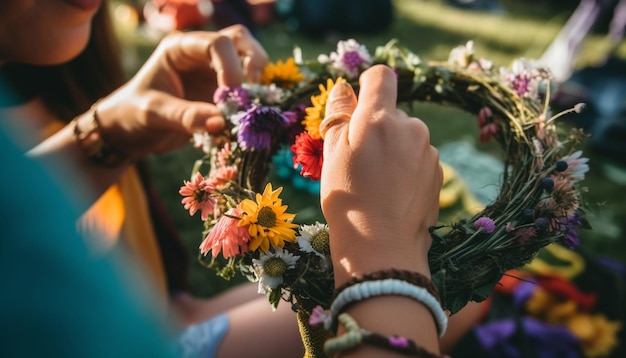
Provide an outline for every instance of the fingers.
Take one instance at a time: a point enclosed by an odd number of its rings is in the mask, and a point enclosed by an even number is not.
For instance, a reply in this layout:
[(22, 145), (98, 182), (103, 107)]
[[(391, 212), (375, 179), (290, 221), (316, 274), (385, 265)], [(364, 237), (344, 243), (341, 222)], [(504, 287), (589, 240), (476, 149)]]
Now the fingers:
[(220, 30), (219, 33), (229, 38), (234, 44), (240, 57), (243, 58), (243, 67), (244, 67), (247, 80), (253, 82), (258, 82), (264, 69), (268, 62), (268, 55), (259, 42), (254, 38), (246, 27), (241, 25), (234, 25)]
[(356, 115), (350, 125), (351, 136), (362, 136), (367, 129), (371, 128), (371, 124), (385, 118), (389, 118), (391, 113), (393, 118), (397, 113), (397, 79), (395, 74), (389, 67), (382, 65), (378, 65), (370, 68), (364, 72), (360, 77), (359, 103), (355, 111)]
[[(357, 98), (351, 86), (345, 82), (341, 82), (336, 84), (331, 90), (326, 105), (324, 118), (320, 125), (319, 130), (322, 137), (326, 141), (332, 144), (336, 141), (335, 139), (341, 131), (342, 128), (348, 124), (357, 105)], [(331, 129), (332, 132), (327, 139), (326, 135)]]
[(224, 130), (225, 126), (225, 121), (219, 109), (214, 105), (209, 103), (189, 101), (172, 96), (166, 95), (155, 100), (161, 104), (150, 106), (158, 111), (152, 114), (162, 120), (159, 121), (166, 128), (190, 134), (197, 132), (207, 131), (211, 134), (215, 134)]
[(241, 86), (243, 78), (243, 74), (238, 53), (232, 41), (225, 37), (220, 36), (215, 39), (213, 44), (210, 48), (210, 52), (214, 69), (216, 73), (218, 86), (223, 86), (236, 87)]
[(363, 72), (359, 79), (360, 84), (359, 99), (367, 99), (360, 102), (360, 107), (365, 110), (373, 111), (379, 109), (394, 110), (397, 105), (397, 79), (396, 75), (391, 68), (384, 65), (375, 65)]
[(397, 95), (397, 80), (394, 72), (388, 66), (376, 65), (365, 71), (360, 78), (360, 89), (358, 101), (349, 84), (336, 84), (330, 92), (325, 111), (326, 115), (320, 126), (320, 132), (325, 141), (331, 146), (335, 144), (340, 134), (349, 128), (349, 134), (348, 141), (352, 144), (357, 143), (359, 138), (365, 138), (366, 131), (372, 128), (371, 124), (384, 118), (395, 118), (402, 117), (402, 113), (396, 109)]
[(258, 80), (268, 61), (268, 55), (260, 44), (243, 25), (235, 25), (216, 32), (206, 32), (200, 31), (174, 34), (167, 37), (162, 43), (168, 64), (179, 72), (191, 69), (205, 67), (209, 69), (212, 65), (218, 76), (218, 84), (226, 86), (240, 86), (244, 75), (244, 69), (248, 80)]

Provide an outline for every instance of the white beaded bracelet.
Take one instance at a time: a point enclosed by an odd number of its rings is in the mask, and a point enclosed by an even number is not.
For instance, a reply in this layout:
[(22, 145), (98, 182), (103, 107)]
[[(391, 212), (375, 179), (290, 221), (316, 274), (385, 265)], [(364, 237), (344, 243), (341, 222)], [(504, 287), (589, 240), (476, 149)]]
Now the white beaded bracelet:
[(324, 323), (327, 330), (331, 330), (334, 324), (334, 321), (343, 308), (350, 303), (362, 300), (371, 297), (385, 295), (400, 295), (410, 297), (421, 303), (429, 309), (435, 320), (439, 336), (442, 337), (446, 330), (448, 318), (437, 299), (424, 288), (415, 285), (405, 281), (396, 279), (383, 279), (385, 280), (368, 281), (359, 283), (351, 286), (342, 291), (335, 299), (331, 305), (329, 313), (330, 319)]

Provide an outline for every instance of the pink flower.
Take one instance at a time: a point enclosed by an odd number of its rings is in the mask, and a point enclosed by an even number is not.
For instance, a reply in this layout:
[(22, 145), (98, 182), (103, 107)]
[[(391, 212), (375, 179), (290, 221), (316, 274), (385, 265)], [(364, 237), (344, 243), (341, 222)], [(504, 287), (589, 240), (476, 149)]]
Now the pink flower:
[(536, 237), (537, 233), (535, 227), (524, 227), (516, 230), (515, 229), (515, 234), (518, 239), (520, 244), (525, 244), (527, 243), (535, 237)]
[(492, 138), (498, 133), (499, 129), (497, 122), (494, 118), (493, 112), (489, 107), (485, 106), (480, 109), (477, 116), (477, 120), (480, 132), (479, 139), (480, 143), (484, 143), (488, 141)]
[(233, 153), (232, 152), (230, 142), (226, 142), (221, 150), (217, 153), (216, 160), (216, 165), (220, 167), (228, 166), (232, 162), (231, 157)]
[(207, 221), (209, 213), (214, 213), (216, 201), (211, 195), (214, 191), (214, 186), (204, 179), (203, 175), (197, 172), (192, 181), (184, 181), (184, 185), (180, 188), (179, 193), (184, 197), (181, 201), (187, 211), (188, 209), (191, 216), (193, 216), (199, 209), (201, 212), (201, 219)]
[(221, 251), (224, 258), (228, 258), (234, 256), (248, 252), (248, 244), (250, 237), (248, 234), (247, 227), (242, 227), (238, 226), (239, 221), (238, 217), (244, 214), (240, 208), (233, 208), (220, 218), (199, 247), (201, 253), (206, 256), (210, 250), (214, 259)]
[(235, 166), (226, 166), (217, 168), (215, 172), (211, 176), (208, 180), (210, 184), (214, 186), (214, 187), (218, 187), (228, 183), (228, 182), (233, 180), (237, 177), (238, 171)]
[(300, 174), (305, 177), (311, 178), (313, 180), (321, 180), (321, 172), (323, 161), (323, 141), (321, 140), (312, 138), (307, 132), (303, 132), (296, 137), (295, 143), (291, 146), (291, 151), (295, 154), (293, 160), (296, 167), (300, 165), (301, 166), (301, 170)]
[(589, 159), (585, 157), (582, 157), (582, 151), (577, 151), (561, 159), (567, 163), (567, 168), (561, 173), (565, 176), (569, 177), (574, 182), (576, 182), (584, 179), (586, 174), (589, 170), (589, 164), (588, 166)]
[(491, 233), (496, 230), (495, 229), (495, 225), (494, 221), (490, 218), (486, 216), (483, 216), (479, 218), (473, 223), (474, 228), (478, 230), (478, 229), (482, 228), (484, 233), (488, 233), (487, 234)]
[(321, 324), (325, 325), (330, 323), (331, 318), (328, 312), (324, 310), (321, 306), (317, 305), (319, 306), (314, 307), (310, 315), (309, 320), (309, 325), (313, 326), (317, 326)]
[(485, 143), (492, 139), (497, 133), (498, 133), (499, 129), (498, 125), (495, 123), (490, 123), (481, 128), (480, 127), (479, 139), (480, 143)]

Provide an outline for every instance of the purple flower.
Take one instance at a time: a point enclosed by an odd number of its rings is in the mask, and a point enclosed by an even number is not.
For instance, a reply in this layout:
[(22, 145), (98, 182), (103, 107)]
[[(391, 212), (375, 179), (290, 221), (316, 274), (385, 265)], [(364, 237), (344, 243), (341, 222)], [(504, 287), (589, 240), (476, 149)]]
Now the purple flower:
[(486, 216), (483, 216), (479, 218), (473, 223), (474, 228), (477, 230), (481, 228), (483, 228), (483, 232), (488, 234), (494, 232), (495, 230), (495, 225), (494, 221), (490, 218)]
[(512, 292), (513, 304), (515, 308), (522, 309), (525, 303), (533, 294), (538, 287), (537, 283), (526, 280), (519, 283)]
[(511, 85), (512, 87), (519, 96), (523, 96), (530, 92), (529, 86), (531, 81), (529, 77), (525, 75), (521, 74), (519, 75), (514, 77), (511, 81)]
[[(483, 350), (478, 356), (485, 357), (495, 357), (520, 358), (526, 356), (523, 352), (529, 352), (531, 357), (544, 358), (560, 357), (565, 358), (578, 358), (582, 356), (580, 345), (575, 336), (564, 326), (546, 324), (534, 318), (528, 317), (523, 317), (517, 322), (513, 319), (508, 319), (492, 322), (476, 327), (473, 332)], [(520, 340), (520, 335), (525, 338)], [(522, 347), (520, 343), (526, 343)]]
[(565, 226), (565, 235), (562, 242), (563, 246), (572, 249), (576, 248), (580, 243), (578, 235), (578, 227), (582, 224), (581, 215), (577, 212), (575, 212), (568, 217), (561, 219), (561, 223)]
[(234, 113), (239, 110), (246, 109), (251, 105), (252, 101), (249, 92), (245, 89), (241, 87), (235, 87), (221, 86), (216, 89), (213, 98), (213, 100), (223, 112)]
[(366, 47), (360, 44), (353, 39), (351, 39), (344, 41), (339, 41), (337, 45), (337, 51), (332, 53), (328, 56), (323, 55), (318, 59), (322, 63), (328, 63), (330, 72), (338, 76), (344, 76), (350, 78), (357, 78), (360, 70), (369, 67), (372, 63), (372, 59)]
[(254, 105), (239, 118), (239, 127), (237, 131), (238, 141), (241, 145), (243, 149), (260, 149), (258, 150), (270, 149), (272, 138), (276, 136), (278, 131), (282, 131), (288, 123), (288, 119), (279, 111), (273, 108), (259, 105)]
[(409, 342), (407, 338), (400, 336), (391, 336), (387, 338), (391, 346), (402, 348), (406, 348), (409, 347)]
[(364, 58), (362, 58), (360, 53), (356, 51), (348, 51), (343, 54), (342, 62), (350, 72), (356, 72), (364, 61)]

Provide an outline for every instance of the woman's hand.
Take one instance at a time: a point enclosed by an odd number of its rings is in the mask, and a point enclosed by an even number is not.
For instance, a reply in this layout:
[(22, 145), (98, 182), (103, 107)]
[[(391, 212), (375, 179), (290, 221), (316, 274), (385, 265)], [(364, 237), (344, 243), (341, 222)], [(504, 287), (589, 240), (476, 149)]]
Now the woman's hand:
[(330, 229), (331, 250), (337, 287), (353, 276), (391, 268), (419, 271), (429, 276), (427, 253), (431, 243), (428, 228), (436, 223), (439, 211), (438, 200), (443, 178), (437, 150), (430, 144), (428, 127), (419, 119), (410, 117), (396, 107), (397, 93), (397, 83), (395, 75), (390, 68), (381, 65), (372, 67), (363, 73), (360, 79), (360, 90), (358, 102), (351, 87), (346, 84), (336, 85), (331, 91), (326, 109), (326, 118), (320, 129), (325, 133), (324, 156), (321, 184), (321, 200), (322, 208)]
[(193, 132), (217, 133), (224, 129), (224, 120), (220, 112), (212, 102), (213, 93), (218, 86), (241, 86), (244, 76), (250, 81), (257, 81), (269, 58), (263, 48), (243, 26), (235, 25), (216, 32), (200, 32), (178, 33), (170, 35), (161, 42), (152, 55), (133, 78), (124, 86), (100, 102), (97, 107), (98, 117), (103, 135), (109, 144), (133, 160), (138, 159), (148, 154), (167, 152), (188, 142)]

